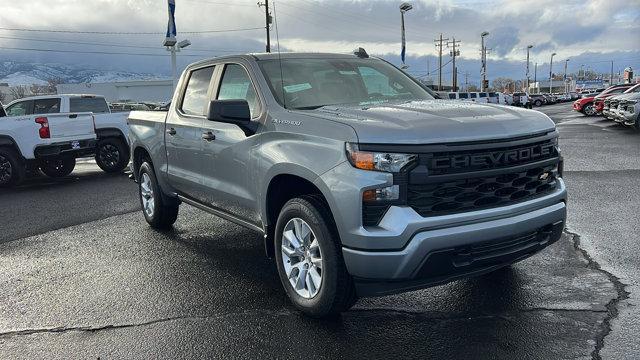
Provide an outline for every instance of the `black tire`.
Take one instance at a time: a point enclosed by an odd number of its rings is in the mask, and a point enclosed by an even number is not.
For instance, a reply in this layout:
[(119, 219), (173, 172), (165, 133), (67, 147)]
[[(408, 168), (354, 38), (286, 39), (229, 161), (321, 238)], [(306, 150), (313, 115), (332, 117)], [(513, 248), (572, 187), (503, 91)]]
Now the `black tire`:
[(76, 159), (71, 157), (63, 157), (50, 160), (44, 160), (40, 166), (41, 171), (47, 176), (50, 177), (55, 178), (68, 176), (74, 170), (76, 163)]
[(25, 167), (21, 160), (20, 156), (12, 149), (8, 148), (0, 148), (0, 187), (8, 187), (17, 185), (25, 178)]
[[(288, 201), (281, 210), (276, 224), (274, 240), (276, 249), (275, 254), (279, 275), (284, 288), (295, 307), (308, 316), (319, 318), (334, 315), (349, 309), (357, 300), (353, 279), (347, 271), (342, 255), (341, 242), (332, 217), (324, 200), (315, 196), (303, 196)], [(298, 294), (290, 282), (285, 270), (282, 252), (282, 245), (283, 231), (288, 222), (295, 218), (301, 219), (308, 224), (319, 243), (320, 252), (322, 253), (321, 284), (315, 295), (309, 299)]]
[(540, 100), (536, 100), (534, 103), (534, 104), (536, 107), (540, 107), (542, 105), (542, 101)]
[(96, 148), (95, 160), (98, 166), (104, 171), (108, 173), (115, 173), (122, 172), (128, 164), (129, 160), (129, 150), (127, 144), (122, 139), (116, 138), (107, 138), (99, 141)]
[[(169, 197), (164, 196), (158, 184), (153, 167), (150, 163), (145, 162), (140, 166), (138, 179), (139, 197), (145, 219), (150, 226), (155, 229), (164, 230), (169, 229), (176, 222), (179, 208), (179, 203), (177, 199), (173, 199)], [(147, 177), (150, 180), (148, 186), (151, 190), (151, 195), (153, 199), (153, 208), (149, 212), (142, 197), (147, 198), (143, 195), (144, 181)]]

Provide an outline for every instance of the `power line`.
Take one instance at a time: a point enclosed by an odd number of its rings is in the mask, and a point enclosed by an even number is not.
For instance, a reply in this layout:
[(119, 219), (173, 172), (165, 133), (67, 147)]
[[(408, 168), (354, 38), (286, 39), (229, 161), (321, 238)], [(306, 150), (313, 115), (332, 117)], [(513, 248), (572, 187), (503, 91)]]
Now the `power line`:
[[(43, 29), (8, 28), (0, 27), (0, 30), (5, 31), (13, 31), (36, 32), (59, 33), (86, 34), (109, 35), (164, 35), (164, 32), (122, 32), (100, 31), (89, 31), (67, 30)], [(191, 31), (181, 31), (182, 34), (204, 34), (213, 33), (234, 32), (256, 30), (261, 30), (265, 28), (261, 27), (253, 27), (251, 28), (223, 29), (217, 30)]]
[[(10, 50), (27, 51), (51, 52), (66, 53), (77, 53), (90, 54), (113, 55), (118, 55), (141, 56), (159, 56), (166, 57), (166, 54), (137, 53), (114, 52), (98, 51), (91, 51), (69, 50), (47, 49), (28, 48), (10, 47), (0, 47), (0, 49)], [(191, 57), (206, 57), (206, 54), (198, 54), (200, 55), (192, 54), (183, 54), (180, 56)]]
[[(56, 43), (68, 44), (89, 45), (107, 47), (137, 48), (142, 49), (153, 49), (157, 50), (161, 47), (157, 46), (131, 45), (111, 43), (90, 42), (76, 41), (61, 40), (57, 39), (41, 38), (38, 39), (34, 38), (14, 37), (0, 36), (0, 39), (18, 40), (29, 41), (43, 42)], [(207, 49), (191, 48), (190, 46), (189, 51), (201, 51), (210, 52), (214, 51), (219, 52), (224, 52), (235, 53), (240, 50), (220, 49)]]

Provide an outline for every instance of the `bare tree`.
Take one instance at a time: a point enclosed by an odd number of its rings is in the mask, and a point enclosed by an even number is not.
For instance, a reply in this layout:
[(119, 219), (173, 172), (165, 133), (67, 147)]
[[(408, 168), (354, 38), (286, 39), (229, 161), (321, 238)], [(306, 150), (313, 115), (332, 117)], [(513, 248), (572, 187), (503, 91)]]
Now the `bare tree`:
[(18, 86), (10, 87), (9, 90), (10, 95), (13, 97), (13, 100), (20, 99), (25, 97), (27, 93), (27, 89), (26, 86), (20, 85)]
[(48, 88), (49, 94), (56, 94), (57, 92), (57, 85), (64, 83), (64, 79), (63, 79), (60, 77), (55, 77), (47, 80), (48, 84)]
[(31, 93), (35, 96), (42, 95), (46, 95), (51, 94), (49, 85), (32, 84), (29, 89)]
[(495, 90), (500, 91), (505, 91), (510, 90), (514, 83), (514, 80), (510, 78), (502, 77), (496, 77), (492, 82), (492, 86)]

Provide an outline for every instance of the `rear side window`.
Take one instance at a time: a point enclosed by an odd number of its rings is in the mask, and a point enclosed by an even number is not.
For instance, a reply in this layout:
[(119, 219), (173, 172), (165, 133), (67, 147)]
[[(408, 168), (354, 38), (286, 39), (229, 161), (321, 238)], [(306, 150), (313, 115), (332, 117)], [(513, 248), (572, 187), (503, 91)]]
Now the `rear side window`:
[(476, 98), (477, 96), (477, 94), (475, 93), (470, 93), (470, 98)]
[(490, 95), (488, 96), (493, 97), (497, 97), (497, 93), (493, 92), (488, 94)]
[(43, 114), (60, 113), (60, 98), (52, 98), (50, 99), (38, 99), (34, 101), (34, 114)]
[(487, 97), (487, 93), (480, 93), (479, 96), (480, 98), (484, 98)]
[(20, 116), (29, 115), (33, 114), (33, 100), (23, 101), (15, 103), (7, 107), (6, 112), (8, 116)]
[(469, 98), (469, 94), (467, 93), (460, 93), (459, 96), (460, 99), (465, 99)]
[(188, 115), (205, 116), (205, 109), (207, 102), (207, 95), (209, 86), (212, 76), (214, 70), (213, 66), (199, 69), (194, 71), (190, 74), (181, 107), (182, 112)]
[(104, 113), (109, 113), (109, 108), (107, 103), (104, 98), (92, 97), (79, 97), (75, 98), (70, 98), (70, 112), (81, 112)]
[(451, 93), (449, 94), (447, 95), (449, 95), (449, 99), (455, 99), (456, 98), (455, 94)]

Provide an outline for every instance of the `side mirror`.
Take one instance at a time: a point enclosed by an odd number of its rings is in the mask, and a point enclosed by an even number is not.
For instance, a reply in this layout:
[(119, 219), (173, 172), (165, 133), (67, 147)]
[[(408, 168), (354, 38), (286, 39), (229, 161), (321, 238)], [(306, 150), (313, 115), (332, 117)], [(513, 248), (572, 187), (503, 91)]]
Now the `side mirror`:
[(249, 104), (246, 100), (213, 100), (209, 102), (207, 117), (208, 120), (235, 124), (240, 125), (245, 125), (249, 123), (251, 119)]

